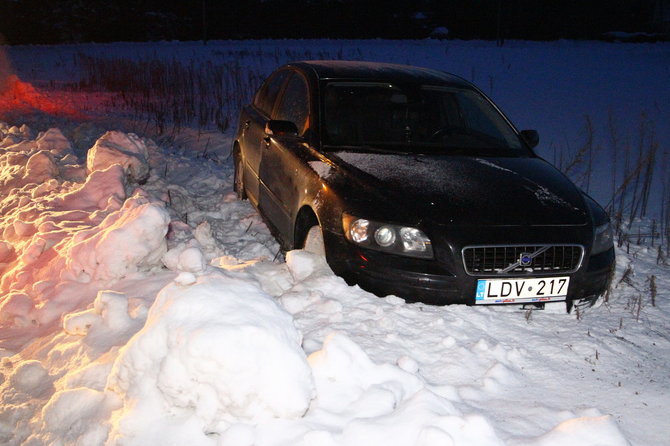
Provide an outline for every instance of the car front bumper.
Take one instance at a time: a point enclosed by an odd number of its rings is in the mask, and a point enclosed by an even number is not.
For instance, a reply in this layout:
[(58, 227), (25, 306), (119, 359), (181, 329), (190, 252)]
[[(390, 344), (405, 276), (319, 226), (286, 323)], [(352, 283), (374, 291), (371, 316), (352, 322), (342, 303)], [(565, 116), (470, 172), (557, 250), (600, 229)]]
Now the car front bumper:
[[(461, 260), (456, 258), (451, 264), (437, 260), (415, 259), (368, 250), (360, 248), (333, 234), (327, 234), (325, 239), (328, 253), (328, 262), (335, 273), (343, 278), (350, 284), (358, 284), (362, 288), (379, 296), (395, 295), (411, 302), (422, 302), (434, 305), (459, 304), (474, 305), (478, 278), (500, 278), (500, 276), (472, 276), (465, 273)], [(571, 277), (566, 301), (592, 299), (605, 293), (608, 287), (614, 262), (614, 248), (598, 255), (585, 258), (578, 270), (569, 274), (563, 273), (559, 275)], [(557, 274), (536, 274), (528, 277), (551, 277)]]

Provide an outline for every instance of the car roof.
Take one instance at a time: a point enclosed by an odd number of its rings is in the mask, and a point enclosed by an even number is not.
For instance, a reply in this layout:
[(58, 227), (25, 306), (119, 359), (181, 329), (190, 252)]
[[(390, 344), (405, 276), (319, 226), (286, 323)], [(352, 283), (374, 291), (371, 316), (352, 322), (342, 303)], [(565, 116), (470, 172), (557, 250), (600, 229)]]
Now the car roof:
[(458, 76), (437, 70), (413, 66), (387, 63), (359, 61), (327, 60), (315, 60), (313, 61), (302, 61), (286, 64), (290, 67), (294, 67), (314, 76), (320, 80), (346, 79), (351, 80), (387, 80), (391, 81), (433, 84), (453, 84), (472, 87), (470, 83)]

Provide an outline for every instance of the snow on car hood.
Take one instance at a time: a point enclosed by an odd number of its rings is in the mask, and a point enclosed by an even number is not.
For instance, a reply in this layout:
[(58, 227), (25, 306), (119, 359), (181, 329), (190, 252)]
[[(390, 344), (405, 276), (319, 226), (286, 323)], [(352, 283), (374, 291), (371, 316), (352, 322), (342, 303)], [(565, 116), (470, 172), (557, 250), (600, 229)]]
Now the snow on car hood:
[(580, 191), (561, 173), (547, 162), (539, 158), (483, 158), (460, 156), (434, 156), (400, 155), (351, 152), (338, 152), (336, 156), (340, 159), (345, 170), (356, 172), (376, 189), (384, 191), (385, 198), (397, 204), (400, 199), (404, 208), (414, 208), (420, 215), (440, 223), (458, 224), (509, 225), (582, 225), (587, 222), (588, 214)]

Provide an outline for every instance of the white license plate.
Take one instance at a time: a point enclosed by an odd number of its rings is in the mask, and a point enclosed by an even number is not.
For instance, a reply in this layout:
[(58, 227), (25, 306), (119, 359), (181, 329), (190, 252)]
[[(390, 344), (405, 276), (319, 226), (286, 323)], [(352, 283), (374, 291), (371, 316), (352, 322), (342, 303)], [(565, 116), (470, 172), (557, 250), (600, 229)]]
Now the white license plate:
[(569, 281), (569, 277), (536, 278), (510, 279), (478, 279), (477, 284), (475, 303), (478, 304), (517, 303), (560, 301), (565, 300), (568, 291)]

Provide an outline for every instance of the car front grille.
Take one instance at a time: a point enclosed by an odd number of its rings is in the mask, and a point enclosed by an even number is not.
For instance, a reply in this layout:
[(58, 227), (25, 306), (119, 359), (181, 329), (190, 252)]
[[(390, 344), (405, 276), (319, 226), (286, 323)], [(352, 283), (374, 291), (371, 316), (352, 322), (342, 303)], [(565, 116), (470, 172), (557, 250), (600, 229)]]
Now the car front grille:
[(550, 273), (567, 273), (576, 271), (580, 266), (583, 256), (583, 247), (579, 245), (514, 245), (512, 246), (476, 246), (464, 248), (462, 252), (466, 272), (471, 275), (508, 275), (537, 272)]

